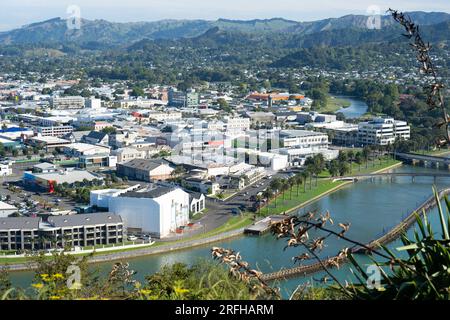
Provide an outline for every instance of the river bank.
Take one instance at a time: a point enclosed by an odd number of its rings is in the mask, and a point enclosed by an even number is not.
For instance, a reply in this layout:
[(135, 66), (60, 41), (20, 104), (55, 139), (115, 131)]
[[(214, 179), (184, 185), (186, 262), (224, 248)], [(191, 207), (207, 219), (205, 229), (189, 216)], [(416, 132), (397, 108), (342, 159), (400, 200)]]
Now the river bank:
[[(131, 249), (120, 251), (96, 253), (90, 258), (90, 263), (99, 263), (107, 261), (113, 261), (134, 258), (144, 256), (162, 254), (179, 250), (183, 250), (195, 247), (218, 242), (238, 237), (243, 236), (245, 227), (255, 222), (248, 216), (232, 218), (236, 220), (212, 231), (189, 238), (168, 243), (166, 242), (160, 242), (150, 247), (143, 249)], [(293, 206), (286, 208), (283, 212), (289, 213), (301, 209), (342, 188), (352, 183), (347, 181), (334, 183), (329, 179), (324, 179), (318, 183), (323, 183), (320, 188), (309, 190), (311, 192), (302, 193), (302, 197), (307, 198), (307, 200), (303, 200)], [(33, 266), (29, 264), (27, 258), (21, 258), (6, 260), (0, 258), (0, 265), (7, 265), (11, 271), (19, 271), (30, 270)], [(376, 170), (372, 173), (377, 173), (390, 170), (402, 165), (401, 161), (393, 164), (390, 161), (383, 165), (375, 165)], [(280, 209), (284, 207), (277, 207)]]
[[(427, 214), (438, 204), (434, 195), (433, 195), (415, 209), (403, 220), (396, 226), (377, 239), (375, 239), (365, 245), (365, 248), (361, 247), (354, 251), (354, 253), (363, 253), (370, 250), (375, 250), (392, 242), (397, 239), (416, 223), (416, 215), (422, 217)], [(348, 262), (346, 257), (333, 256), (325, 261), (317, 262), (312, 264), (300, 266), (288, 269), (284, 269), (268, 274), (263, 274), (262, 277), (265, 281), (270, 281), (289, 278), (290, 277), (303, 276), (323, 270), (323, 265), (329, 269), (336, 267), (335, 266), (335, 261), (340, 264)], [(438, 196), (439, 200), (450, 193), (450, 189), (449, 188), (439, 191)]]

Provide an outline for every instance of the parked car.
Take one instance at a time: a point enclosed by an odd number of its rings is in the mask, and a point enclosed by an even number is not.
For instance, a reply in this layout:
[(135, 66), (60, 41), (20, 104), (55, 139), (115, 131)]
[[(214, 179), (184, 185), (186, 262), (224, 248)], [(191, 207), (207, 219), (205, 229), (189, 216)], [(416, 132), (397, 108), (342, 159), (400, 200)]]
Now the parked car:
[(136, 241), (138, 238), (137, 237), (133, 235), (129, 235), (127, 238), (128, 241)]
[(145, 241), (149, 241), (151, 240), (151, 236), (146, 234), (142, 234), (144, 235), (140, 235), (139, 238), (140, 239)]

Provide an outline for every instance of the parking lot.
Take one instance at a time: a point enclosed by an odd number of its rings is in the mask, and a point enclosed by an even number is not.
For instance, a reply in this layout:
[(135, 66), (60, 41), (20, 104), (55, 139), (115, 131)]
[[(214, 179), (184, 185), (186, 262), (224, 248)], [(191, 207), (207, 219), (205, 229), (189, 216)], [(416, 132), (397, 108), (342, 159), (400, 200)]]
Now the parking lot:
[(47, 193), (37, 192), (23, 187), (20, 180), (13, 181), (9, 178), (6, 182), (3, 178), (0, 185), (0, 194), (1, 200), (18, 208), (21, 215), (26, 216), (30, 216), (34, 214), (44, 214), (50, 211), (58, 211), (73, 210), (76, 205), (77, 204), (69, 199), (59, 198), (55, 195)]

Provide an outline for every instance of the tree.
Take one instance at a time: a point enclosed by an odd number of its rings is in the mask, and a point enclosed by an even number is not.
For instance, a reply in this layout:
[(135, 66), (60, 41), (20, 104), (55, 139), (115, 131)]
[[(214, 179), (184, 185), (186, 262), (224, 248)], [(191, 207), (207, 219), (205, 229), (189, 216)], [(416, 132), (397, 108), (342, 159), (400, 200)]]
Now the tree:
[(330, 161), (328, 170), (330, 174), (332, 177), (336, 177), (339, 174), (340, 170), (340, 162), (337, 160), (334, 160)]
[(368, 164), (369, 158), (371, 151), (370, 153), (370, 148), (367, 146), (365, 146), (362, 151), (362, 155), (365, 161), (366, 165), (366, 169), (368, 168)]
[(281, 189), (282, 184), (281, 179), (277, 178), (276, 178), (272, 180), (269, 187), (273, 191), (274, 195), (275, 203), (275, 207), (277, 207), (277, 196), (279, 193)]
[(145, 93), (143, 89), (139, 87), (136, 86), (135, 88), (134, 86), (130, 94), (130, 95), (134, 97), (144, 97), (145, 95)]
[(349, 164), (346, 162), (339, 162), (339, 172), (340, 176), (343, 176), (347, 174), (350, 170)]
[(301, 174), (297, 174), (293, 177), (295, 178), (295, 183), (297, 187), (297, 198), (299, 195), (299, 187), (303, 182), (304, 180), (302, 175)]
[(281, 185), (282, 197), (284, 201), (285, 199), (285, 195), (286, 191), (290, 189), (289, 181), (288, 179), (284, 179), (282, 180), (281, 181)]
[(362, 153), (358, 151), (358, 152), (355, 153), (355, 162), (358, 164), (359, 168), (359, 172), (361, 169), (361, 165), (363, 161), (363, 157)]
[(270, 188), (266, 189), (263, 193), (263, 197), (268, 200), (266, 204), (267, 208), (267, 214), (269, 214), (269, 210), (270, 208), (269, 203), (273, 196), (274, 195)]

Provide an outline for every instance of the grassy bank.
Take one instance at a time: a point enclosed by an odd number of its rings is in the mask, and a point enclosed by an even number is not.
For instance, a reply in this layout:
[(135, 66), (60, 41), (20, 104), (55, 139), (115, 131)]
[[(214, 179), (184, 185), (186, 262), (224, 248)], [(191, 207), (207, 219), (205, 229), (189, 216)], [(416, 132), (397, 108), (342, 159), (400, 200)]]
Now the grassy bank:
[[(316, 185), (315, 179), (312, 180), (312, 187), (309, 185), (309, 179), (306, 183), (306, 191), (303, 185), (299, 187), (297, 194), (297, 187), (293, 187), (292, 191), (288, 190), (284, 194), (279, 194), (276, 199), (276, 205), (274, 199), (265, 207), (261, 209), (261, 215), (267, 215), (287, 213), (309, 204), (322, 197), (350, 183), (348, 182), (339, 181), (334, 183), (329, 177), (325, 171), (318, 180)], [(159, 247), (165, 245), (172, 245), (194, 240), (204, 239), (243, 228), (253, 223), (252, 215), (248, 214), (243, 214), (245, 215), (232, 217), (223, 225), (213, 230), (193, 236), (174, 241), (163, 241), (155, 243), (152, 247)], [(351, 175), (370, 173), (381, 171), (400, 164), (402, 162), (386, 158), (381, 162), (378, 160), (367, 164), (358, 165), (354, 163), (352, 169)], [(29, 262), (29, 258), (16, 258), (8, 259), (0, 257), (0, 264), (17, 264)], [(96, 256), (105, 255), (128, 251), (139, 250), (143, 248), (128, 248), (123, 250), (107, 251), (93, 254)]]
[[(323, 196), (340, 188), (349, 183), (341, 181), (333, 182), (328, 172), (324, 171), (320, 176), (316, 183), (315, 179), (312, 179), (312, 187), (309, 180), (306, 183), (306, 191), (304, 185), (300, 186), (297, 193), (297, 187), (295, 186), (290, 190), (279, 194), (276, 198), (272, 199), (268, 205), (261, 209), (261, 214), (265, 215), (280, 214), (287, 213), (304, 206)], [(352, 166), (352, 173), (350, 173), (346, 176), (379, 172), (401, 164), (401, 161), (386, 158), (381, 161), (377, 160), (366, 164), (359, 165), (354, 162)]]
[(316, 111), (318, 112), (329, 113), (334, 113), (338, 111), (339, 109), (348, 107), (351, 105), (350, 101), (343, 98), (337, 98), (332, 96), (328, 97), (328, 98), (326, 107), (322, 107), (317, 109)]

